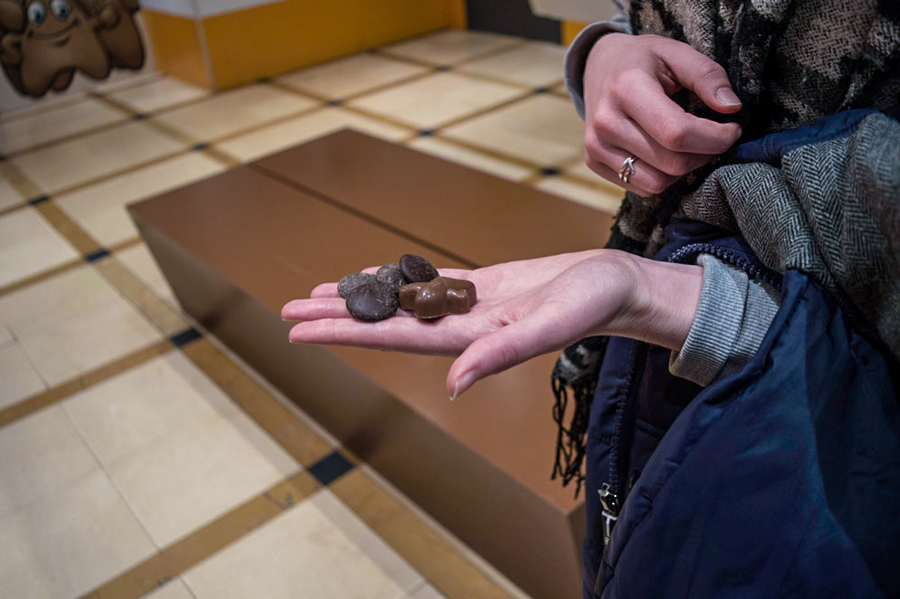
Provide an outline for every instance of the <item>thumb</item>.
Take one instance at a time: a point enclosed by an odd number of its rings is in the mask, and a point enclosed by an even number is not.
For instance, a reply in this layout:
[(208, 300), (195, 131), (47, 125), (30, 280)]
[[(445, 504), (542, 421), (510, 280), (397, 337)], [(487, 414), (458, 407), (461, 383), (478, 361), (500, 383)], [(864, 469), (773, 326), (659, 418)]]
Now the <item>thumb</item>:
[(667, 48), (665, 54), (662, 58), (669, 68), (674, 79), (682, 86), (691, 90), (709, 107), (718, 112), (729, 114), (739, 111), (741, 107), (741, 101), (735, 93), (724, 68), (713, 60), (686, 44), (675, 42), (671, 48)]

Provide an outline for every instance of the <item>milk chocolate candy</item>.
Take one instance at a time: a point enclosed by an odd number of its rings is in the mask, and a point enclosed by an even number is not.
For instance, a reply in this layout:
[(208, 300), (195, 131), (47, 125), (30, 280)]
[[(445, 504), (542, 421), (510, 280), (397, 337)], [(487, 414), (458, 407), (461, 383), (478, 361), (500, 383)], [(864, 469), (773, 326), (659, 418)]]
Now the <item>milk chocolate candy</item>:
[(438, 272), (433, 265), (424, 258), (416, 255), (406, 254), (399, 259), (399, 266), (403, 275), (408, 283), (425, 282), (431, 281), (438, 276)]
[(352, 317), (362, 321), (371, 322), (382, 320), (392, 316), (396, 311), (399, 305), (398, 294), (390, 285), (379, 281), (373, 278), (352, 290), (346, 299), (346, 306)]
[(353, 273), (342, 278), (338, 283), (337, 291), (342, 298), (347, 299), (352, 291), (359, 286), (376, 279), (375, 275), (364, 273)]
[(470, 309), (477, 301), (475, 286), (469, 281), (443, 277), (438, 277), (428, 282), (417, 282), (406, 285), (400, 289), (399, 298), (400, 308), (405, 310), (412, 311), (417, 318), (424, 319), (434, 319), (450, 314), (461, 314), (468, 313)]

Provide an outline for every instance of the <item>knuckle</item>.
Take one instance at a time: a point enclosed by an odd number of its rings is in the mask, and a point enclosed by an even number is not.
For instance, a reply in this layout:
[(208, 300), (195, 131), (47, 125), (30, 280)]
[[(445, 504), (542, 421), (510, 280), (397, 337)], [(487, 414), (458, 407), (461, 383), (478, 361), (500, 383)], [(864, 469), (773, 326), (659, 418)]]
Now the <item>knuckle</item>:
[(688, 155), (683, 153), (668, 153), (663, 159), (660, 168), (665, 174), (676, 176), (682, 176), (694, 170), (692, 158)]
[(680, 121), (669, 120), (661, 125), (660, 132), (659, 143), (666, 148), (675, 151), (681, 151), (689, 140), (690, 132), (685, 124)]
[(665, 191), (670, 186), (670, 179), (661, 175), (654, 174), (650, 177), (644, 188), (652, 194), (659, 194)]

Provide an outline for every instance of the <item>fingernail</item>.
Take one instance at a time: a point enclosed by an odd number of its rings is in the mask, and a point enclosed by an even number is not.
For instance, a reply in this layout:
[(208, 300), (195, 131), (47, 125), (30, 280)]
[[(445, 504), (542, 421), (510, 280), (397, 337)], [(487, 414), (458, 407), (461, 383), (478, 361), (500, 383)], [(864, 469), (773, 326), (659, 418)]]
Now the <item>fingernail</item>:
[(741, 105), (741, 101), (731, 89), (723, 86), (716, 91), (716, 98), (719, 103), (725, 106), (736, 106)]
[(473, 370), (465, 373), (459, 377), (456, 381), (454, 393), (450, 398), (451, 402), (454, 400), (460, 395), (469, 389), (474, 383), (477, 380), (478, 376), (477, 372)]

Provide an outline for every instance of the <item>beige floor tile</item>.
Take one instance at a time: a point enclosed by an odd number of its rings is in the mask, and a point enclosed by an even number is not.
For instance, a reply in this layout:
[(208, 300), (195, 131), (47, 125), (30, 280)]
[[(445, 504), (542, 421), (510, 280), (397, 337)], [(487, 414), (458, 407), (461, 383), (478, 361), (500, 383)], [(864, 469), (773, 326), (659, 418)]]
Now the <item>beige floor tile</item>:
[(30, 206), (0, 217), (0, 286), (4, 286), (80, 257), (73, 247), (42, 217)]
[(552, 166), (571, 163), (583, 156), (583, 123), (577, 115), (569, 102), (561, 98), (545, 94), (539, 94), (504, 108), (445, 129), (442, 135), (493, 151), (503, 153), (529, 161), (539, 166)]
[(434, 128), (481, 110), (486, 109), (512, 99), (522, 94), (522, 89), (503, 84), (474, 79), (450, 72), (437, 74), (350, 101), (349, 105), (419, 128)]
[(362, 54), (305, 69), (277, 78), (276, 81), (290, 87), (332, 100), (338, 100), (419, 75), (427, 73), (429, 68), (373, 54)]
[(54, 193), (79, 184), (113, 174), (183, 150), (187, 145), (142, 122), (131, 122), (102, 131), (87, 135), (42, 149), (15, 156), (10, 161), (46, 193)]
[[(45, 390), (46, 386), (22, 349), (16, 342), (0, 345), (0, 394), (0, 409), (10, 406), (25, 398)], [(9, 331), (4, 325), (0, 330)]]
[(6, 515), (49, 494), (64, 485), (99, 469), (99, 465), (68, 416), (56, 405), (22, 419), (0, 429), (0, 480), (0, 515)]
[(198, 426), (215, 416), (230, 416), (237, 413), (237, 407), (201, 372), (181, 352), (173, 351), (73, 396), (62, 404), (101, 463), (106, 466), (132, 455), (156, 441), (177, 431)]
[(120, 301), (118, 293), (96, 270), (87, 265), (83, 265), (48, 279), (0, 297), (0, 319), (8, 324), (19, 338), (62, 322), (76, 320), (85, 313)]
[(272, 153), (283, 150), (344, 128), (351, 128), (392, 142), (409, 136), (411, 132), (407, 129), (393, 125), (340, 108), (330, 107), (271, 126), (258, 129), (250, 133), (233, 138), (215, 145), (217, 149), (243, 162), (248, 162)]
[(5, 322), (0, 317), (0, 347), (4, 347), (8, 345), (11, 345), (16, 342), (15, 338), (11, 330)]
[(494, 55), (472, 61), (458, 68), (460, 72), (477, 74), (513, 83), (535, 87), (551, 87), (558, 84), (563, 78), (563, 67), (566, 50), (561, 45), (545, 42), (530, 42), (525, 45), (516, 47)]
[(92, 98), (84, 98), (83, 100), (56, 108), (0, 123), (0, 152), (7, 155), (62, 138), (85, 132), (104, 125), (129, 118), (128, 114)]
[(197, 141), (212, 141), (227, 135), (262, 125), (281, 118), (313, 108), (319, 104), (315, 101), (268, 85), (255, 84), (216, 95), (207, 100), (171, 110), (154, 117), (158, 122), (182, 132)]
[(0, 210), (2, 210), (19, 204), (28, 199), (23, 196), (19, 192), (5, 177), (0, 177)]
[(154, 591), (144, 596), (142, 599), (195, 599), (182, 580), (179, 578), (168, 582)]
[(591, 187), (555, 177), (550, 177), (539, 182), (536, 187), (542, 190), (564, 198), (602, 211), (612, 215), (616, 214), (624, 194), (624, 190), (620, 195), (602, 188)]
[(60, 322), (56, 325), (20, 335), (20, 343), (48, 385), (55, 386), (124, 355), (159, 341), (162, 336), (137, 310), (123, 299), (83, 312), (77, 319)]
[(321, 599), (394, 599), (403, 596), (405, 590), (384, 571), (311, 500), (306, 500), (184, 574), (184, 578), (197, 599), (235, 599), (249, 597), (265, 597), (269, 599), (293, 599), (299, 596)]
[(297, 471), (298, 465), (254, 423), (240, 413), (227, 418), (215, 416), (186, 429), (179, 429), (149, 445), (140, 451), (109, 466), (107, 470), (143, 525), (158, 546), (166, 546), (268, 488), (278, 481)]
[(36, 599), (69, 599), (79, 596), (119, 573), (130, 568), (155, 552), (155, 548), (103, 472), (97, 470), (59, 489), (51, 496), (0, 519), (0, 534), (4, 548), (0, 553), (0, 585), (4, 597)]
[(424, 581), (422, 575), (413, 568), (380, 537), (332, 493), (328, 489), (324, 489), (312, 497), (309, 501), (325, 514), (358, 548), (395, 582), (405, 589), (414, 589)]
[(533, 170), (515, 163), (510, 162), (453, 144), (434, 137), (420, 137), (408, 143), (411, 148), (454, 162), (513, 181), (521, 181), (532, 174)]
[(125, 105), (139, 113), (148, 113), (171, 107), (207, 96), (210, 92), (203, 88), (169, 77), (161, 77), (151, 81), (107, 94), (110, 99)]
[(457, 64), (500, 49), (512, 47), (521, 43), (519, 39), (498, 34), (456, 29), (451, 29), (434, 34), (403, 42), (381, 49), (385, 53), (438, 65), (450, 65)]
[(147, 285), (161, 298), (174, 307), (178, 308), (179, 304), (174, 293), (145, 243), (141, 243), (115, 253), (116, 257), (140, 279), (143, 283)]
[(56, 204), (104, 246), (109, 246), (138, 236), (138, 232), (125, 208), (127, 204), (156, 195), (223, 171), (227, 168), (221, 163), (199, 153), (191, 152), (141, 169), (124, 174), (55, 198)]

